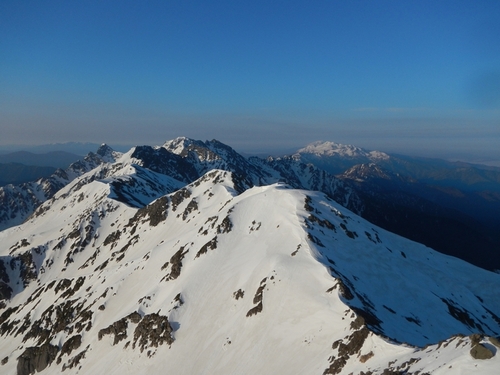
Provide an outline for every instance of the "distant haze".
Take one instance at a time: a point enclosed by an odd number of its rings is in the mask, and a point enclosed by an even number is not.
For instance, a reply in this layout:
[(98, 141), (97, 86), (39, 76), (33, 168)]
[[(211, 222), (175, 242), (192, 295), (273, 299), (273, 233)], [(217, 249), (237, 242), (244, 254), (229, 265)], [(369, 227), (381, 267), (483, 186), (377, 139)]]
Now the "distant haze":
[(49, 0), (42, 2), (1, 2), (0, 10), (0, 147), (72, 142), (107, 143), (113, 145), (160, 144), (179, 135), (203, 140), (215, 138), (244, 153), (278, 154), (296, 149), (316, 140), (328, 140), (387, 152), (500, 164), (500, 7), (497, 0), (471, 1), (390, 0), (381, 2), (352, 1), (320, 2), (313, 1), (275, 2), (257, 0), (250, 2), (218, 1), (163, 2), (159, 1), (138, 2), (129, 0), (117, 2), (88, 1), (84, 3)]

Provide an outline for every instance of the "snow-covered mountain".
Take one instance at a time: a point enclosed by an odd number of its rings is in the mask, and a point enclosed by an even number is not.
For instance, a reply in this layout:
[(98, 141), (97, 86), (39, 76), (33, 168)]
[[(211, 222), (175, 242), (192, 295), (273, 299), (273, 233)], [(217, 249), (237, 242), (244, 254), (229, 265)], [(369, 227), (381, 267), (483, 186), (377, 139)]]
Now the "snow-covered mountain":
[(318, 141), (307, 145), (307, 146), (298, 150), (296, 154), (297, 155), (309, 154), (317, 156), (338, 156), (346, 158), (365, 158), (368, 160), (386, 160), (390, 158), (388, 154), (378, 151), (370, 151), (351, 145), (346, 145), (328, 141), (324, 142), (322, 141)]
[(311, 163), (316, 167), (333, 174), (356, 192), (363, 203), (363, 209), (356, 212), (370, 221), (379, 226), (424, 244), (446, 254), (453, 255), (479, 266), (491, 270), (500, 269), (500, 254), (498, 250), (500, 243), (500, 172), (492, 168), (476, 166), (464, 163), (454, 163), (436, 159), (415, 158), (399, 155), (390, 155), (377, 151), (369, 151), (350, 145), (343, 145), (332, 142), (315, 142), (299, 150), (289, 158), (306, 163)]
[(17, 185), (7, 185), (0, 188), (0, 230), (13, 226), (21, 224), (28, 217), (32, 214), (39, 205), (49, 199), (59, 190), (77, 177), (95, 168), (102, 163), (113, 162), (120, 154), (114, 151), (108, 146), (103, 144), (97, 151), (97, 153), (89, 153), (84, 159), (71, 164), (66, 170), (57, 169), (54, 174), (47, 178), (42, 178), (34, 182), (30, 182)]
[[(0, 189), (0, 230), (22, 223), (44, 202), (49, 199), (60, 189), (76, 178), (90, 171), (93, 172), (78, 181), (80, 185), (88, 183), (92, 180), (113, 177), (113, 193), (117, 199), (136, 207), (142, 207), (158, 197), (169, 192), (180, 184), (187, 184), (197, 179), (210, 170), (219, 169), (233, 172), (236, 187), (240, 192), (250, 187), (265, 185), (286, 179), (293, 187), (323, 191), (349, 208), (357, 212), (362, 211), (362, 203), (353, 191), (332, 175), (298, 161), (291, 163), (280, 161), (269, 162), (258, 158), (245, 159), (231, 148), (215, 140), (204, 142), (182, 137), (167, 142), (162, 146), (155, 147), (147, 146), (134, 147), (126, 153), (118, 153), (103, 143), (96, 153), (90, 153), (81, 161), (74, 163), (65, 171), (59, 170), (49, 178), (16, 186), (9, 185)], [(126, 193), (131, 188), (142, 189), (145, 195), (140, 199), (137, 195)], [(176, 180), (171, 187), (169, 182), (165, 189), (163, 180), (164, 176)]]
[[(118, 374), (251, 374), (446, 374), (467, 373), (496, 374), (499, 367), (500, 302), (498, 291), (500, 276), (447, 256), (379, 228), (354, 214), (324, 193), (292, 188), (276, 165), (284, 168), (281, 161), (254, 161), (255, 173), (248, 174), (238, 162), (229, 165), (218, 143), (177, 139), (159, 148), (137, 147), (77, 177), (39, 206), (35, 213), (23, 224), (0, 232), (0, 365), (1, 374)], [(295, 183), (312, 183), (308, 168), (295, 163)], [(201, 175), (189, 183), (193, 173)]]
[(296, 151), (291, 157), (306, 163), (310, 163), (335, 175), (343, 173), (348, 169), (358, 164), (375, 164), (384, 169), (396, 174), (400, 174), (421, 182), (435, 185), (448, 187), (453, 186), (461, 190), (478, 192), (486, 190), (500, 192), (500, 169), (496, 168), (461, 162), (452, 162), (443, 160), (392, 154), (390, 155), (380, 151), (370, 151), (351, 145), (345, 145), (332, 142), (318, 141)]
[(384, 161), (388, 161), (392, 158), (388, 154), (378, 151), (370, 151), (352, 145), (348, 145), (327, 141), (318, 141), (309, 144), (299, 150), (291, 156), (296, 160), (299, 160), (305, 163), (310, 163), (330, 173), (335, 174), (342, 173), (349, 168), (355, 165), (361, 164), (378, 163)]

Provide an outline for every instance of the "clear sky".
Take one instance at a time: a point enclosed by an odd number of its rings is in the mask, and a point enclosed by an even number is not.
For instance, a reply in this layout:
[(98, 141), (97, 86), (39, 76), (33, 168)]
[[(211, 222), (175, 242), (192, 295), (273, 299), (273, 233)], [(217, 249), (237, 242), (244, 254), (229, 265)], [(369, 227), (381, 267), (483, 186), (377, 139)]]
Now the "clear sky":
[(127, 1), (41, 1), (1, 0), (0, 5), (0, 144), (35, 144), (73, 141), (118, 144), (156, 144), (181, 135), (203, 140), (216, 138), (241, 151), (253, 152), (300, 147), (314, 140), (327, 140), (353, 144), (371, 149), (404, 152), (419, 155), (500, 159), (500, 0), (434, 1), (369, 0), (363, 1), (239, 1)]

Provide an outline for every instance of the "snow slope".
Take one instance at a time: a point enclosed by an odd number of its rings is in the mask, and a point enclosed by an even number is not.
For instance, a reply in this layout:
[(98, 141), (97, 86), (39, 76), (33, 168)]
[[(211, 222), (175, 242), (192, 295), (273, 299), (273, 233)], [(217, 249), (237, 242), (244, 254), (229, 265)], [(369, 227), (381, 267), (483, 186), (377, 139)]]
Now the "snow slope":
[[(232, 171), (210, 170), (188, 185), (158, 172), (164, 165), (154, 164), (157, 171), (118, 159), (113, 165), (102, 166), (77, 178), (42, 205), (26, 223), (0, 232), (0, 367), (2, 374), (56, 373), (81, 374), (254, 374), (362, 374), (418, 373), (447, 374), (466, 373), (497, 374), (500, 363), (498, 354), (489, 359), (474, 359), (470, 352), (473, 345), (476, 352), (495, 354), (498, 347), (488, 337), (500, 334), (499, 275), (475, 267), (373, 226), (322, 193), (295, 189), (284, 183), (242, 189)], [(130, 204), (149, 200), (149, 204), (141, 208)], [(150, 186), (159, 188), (150, 194)]]
[(56, 192), (79, 176), (91, 170), (104, 163), (113, 163), (117, 158), (121, 157), (121, 153), (112, 150), (109, 146), (102, 144), (99, 148), (96, 153), (89, 153), (84, 159), (71, 164), (66, 170), (57, 169), (55, 173), (47, 178), (42, 178), (36, 181), (17, 185), (8, 185), (0, 188), (0, 230), (2, 230), (20, 224), (28, 218), (41, 204), (52, 197)]

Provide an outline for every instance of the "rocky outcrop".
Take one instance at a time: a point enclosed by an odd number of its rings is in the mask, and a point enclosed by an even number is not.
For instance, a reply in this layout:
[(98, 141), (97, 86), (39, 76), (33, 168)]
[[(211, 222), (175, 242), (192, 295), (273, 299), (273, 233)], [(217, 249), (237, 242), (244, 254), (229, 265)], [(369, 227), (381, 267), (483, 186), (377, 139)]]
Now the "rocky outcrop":
[(489, 359), (493, 357), (494, 355), (493, 351), (488, 348), (482, 344), (478, 343), (471, 349), (470, 354), (474, 359)]
[(47, 343), (43, 345), (38, 347), (28, 347), (18, 358), (17, 375), (28, 375), (43, 371), (43, 370), (53, 362), (56, 357), (59, 350), (57, 346)]
[(166, 316), (164, 316), (154, 313), (153, 314), (145, 315), (137, 326), (134, 332), (134, 342), (133, 347), (139, 346), (141, 352), (148, 348), (153, 347), (157, 348), (159, 346), (165, 344), (171, 345), (174, 341), (172, 334), (173, 330)]

